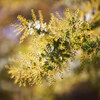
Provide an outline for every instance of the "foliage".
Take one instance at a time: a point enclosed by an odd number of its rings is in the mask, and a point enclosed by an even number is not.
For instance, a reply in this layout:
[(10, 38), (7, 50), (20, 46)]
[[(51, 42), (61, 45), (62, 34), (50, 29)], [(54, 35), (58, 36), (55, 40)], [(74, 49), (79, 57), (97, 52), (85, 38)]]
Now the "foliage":
[[(57, 82), (56, 82), (51, 86), (46, 85), (48, 84), (43, 85), (41, 89), (41, 87), (35, 87), (35, 93), (34, 93), (37, 98), (36, 100), (64, 100), (68, 99), (69, 100), (75, 100), (79, 99), (80, 100), (84, 98), (85, 100), (89, 100), (87, 99), (91, 98), (94, 100), (99, 100), (100, 98), (100, 93), (99, 95), (100, 89), (100, 66), (99, 68), (100, 64), (100, 55), (99, 56), (95, 55), (91, 57), (91, 59), (85, 57), (83, 63), (78, 66), (74, 69), (73, 74), (72, 72), (70, 73), (65, 73), (64, 78), (63, 80), (57, 80)], [(100, 54), (100, 52), (99, 50), (99, 54)], [(87, 56), (89, 55), (84, 55)], [(89, 90), (90, 88), (90, 92)], [(96, 92), (96, 96), (95, 94)], [(87, 94), (91, 94), (89, 95)], [(88, 98), (86, 97), (88, 96)], [(48, 92), (45, 92), (46, 91)]]
[[(81, 2), (81, 8), (80, 6), (81, 14), (80, 12), (81, 19), (83, 19), (87, 21), (88, 21), (88, 22), (91, 26), (93, 29), (97, 27), (99, 23), (99, 27), (100, 25), (100, 0), (92, 0), (85, 2)], [(77, 8), (77, 7), (76, 6), (76, 8)]]
[(84, 51), (83, 52), (81, 55), (82, 59), (81, 60), (81, 64), (84, 60), (84, 53), (85, 53), (90, 56), (88, 58), (92, 59), (90, 57), (98, 53), (100, 44), (100, 37), (95, 35), (95, 31), (91, 30), (91, 28), (89, 24), (86, 21), (82, 20), (79, 19), (79, 10), (78, 10), (73, 13), (68, 9), (67, 8), (64, 12), (64, 17), (60, 16), (60, 15), (57, 11), (56, 14), (56, 18), (52, 13), (51, 15), (51, 19), (49, 23), (44, 23), (43, 18), (41, 11), (37, 12), (39, 13), (39, 19), (38, 21), (33, 10), (32, 11), (32, 20), (27, 20), (19, 14), (18, 19), (20, 22), (20, 24), (17, 24), (11, 25), (17, 27), (15, 31), (18, 31), (17, 35), (21, 34), (22, 33), (20, 40), (21, 46), (23, 41), (28, 39), (29, 36), (30, 40), (27, 46), (27, 50), (25, 52), (19, 51), (15, 58), (10, 59), (11, 63), (12, 62), (10, 66), (6, 66), (9, 70), (9, 74), (11, 74), (11, 78), (13, 78), (15, 79), (15, 83), (19, 83), (20, 86), (25, 86), (28, 84), (32, 85), (35, 84), (40, 84), (46, 82), (50, 83), (49, 84), (55, 81), (57, 77), (63, 78), (62, 77), (63, 70), (68, 70), (69, 64), (69, 60), (74, 60), (78, 50)]

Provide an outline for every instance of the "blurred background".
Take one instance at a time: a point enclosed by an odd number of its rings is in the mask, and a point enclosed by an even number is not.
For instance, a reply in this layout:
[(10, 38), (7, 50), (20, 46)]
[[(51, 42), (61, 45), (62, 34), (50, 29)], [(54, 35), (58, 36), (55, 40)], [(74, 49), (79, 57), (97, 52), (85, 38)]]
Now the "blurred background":
[[(90, 0), (0, 0), (0, 100), (44, 100), (44, 99), (40, 99), (36, 97), (36, 99), (35, 98), (33, 94), (34, 94), (34, 87), (33, 89), (29, 87), (26, 88), (22, 87), (19, 88), (16, 84), (13, 83), (13, 80), (11, 80), (9, 75), (7, 74), (7, 70), (5, 69), (5, 65), (9, 65), (10, 64), (8, 60), (8, 58), (12, 56), (16, 53), (16, 49), (18, 46), (19, 37), (16, 37), (16, 33), (12, 32), (14, 31), (14, 27), (11, 27), (11, 23), (16, 23), (17, 21), (17, 16), (20, 15), (24, 16), (26, 18), (31, 19), (31, 9), (34, 9), (37, 15), (37, 11), (41, 9), (44, 17), (44, 21), (49, 22), (50, 18), (50, 13), (55, 13), (57, 10), (63, 17), (63, 12), (65, 8), (69, 8), (73, 10), (77, 9), (78, 8), (83, 9), (82, 4), (83, 2), (86, 3)], [(93, 9), (93, 6), (94, 5), (95, 7), (94, 8), (95, 8), (100, 4), (97, 4), (99, 3), (91, 5), (90, 8), (82, 10), (87, 14), (87, 20), (89, 20), (89, 15), (90, 17), (92, 16), (88, 14), (89, 10)], [(87, 87), (86, 84), (87, 83), (82, 83), (84, 87), (79, 91), (85, 91), (89, 91), (89, 93), (91, 93), (90, 90), (86, 88)], [(59, 97), (59, 96), (55, 99), (58, 100), (65, 100), (67, 99), (64, 99), (65, 94), (64, 94)], [(100, 24), (97, 23), (96, 25), (99, 27), (95, 28), (99, 33), (100, 29)], [(73, 93), (78, 91), (77, 90), (77, 89), (75, 90), (76, 89), (72, 90)], [(76, 100), (71, 98), (67, 100)], [(91, 98), (91, 100), (98, 100), (100, 99), (93, 99)], [(75, 87), (77, 88), (82, 87), (80, 84), (79, 87)], [(84, 99), (76, 99), (79, 100), (86, 100)], [(94, 93), (95, 95), (98, 93)], [(45, 99), (47, 100), (49, 100), (50, 99)], [(44, 88), (43, 91), (45, 91)], [(100, 9), (100, 8), (96, 8), (99, 9)], [(83, 89), (85, 88), (86, 90)], [(68, 94), (71, 95), (73, 94)], [(89, 100), (90, 100), (90, 99), (86, 99)]]

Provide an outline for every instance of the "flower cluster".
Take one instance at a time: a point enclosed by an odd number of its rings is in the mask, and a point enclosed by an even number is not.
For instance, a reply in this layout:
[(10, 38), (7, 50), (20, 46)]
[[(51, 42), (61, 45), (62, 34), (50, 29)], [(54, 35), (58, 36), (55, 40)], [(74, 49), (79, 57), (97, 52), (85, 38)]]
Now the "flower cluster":
[[(28, 29), (29, 27), (29, 34), (31, 35), (35, 32), (37, 31), (39, 35), (41, 33), (39, 32), (46, 33), (47, 33), (47, 27), (46, 23), (40, 24), (40, 21), (38, 20), (34, 22), (33, 21), (29, 22)], [(44, 35), (43, 33), (41, 36)]]

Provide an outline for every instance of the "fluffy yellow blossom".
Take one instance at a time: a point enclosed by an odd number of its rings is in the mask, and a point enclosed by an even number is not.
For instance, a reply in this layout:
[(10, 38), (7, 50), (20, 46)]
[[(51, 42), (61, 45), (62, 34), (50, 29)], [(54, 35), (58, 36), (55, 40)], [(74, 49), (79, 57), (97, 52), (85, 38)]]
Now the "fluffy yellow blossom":
[(17, 27), (18, 34), (17, 32), (17, 34), (18, 36), (21, 32), (22, 34), (22, 35), (20, 39), (20, 43), (22, 43), (28, 36), (31, 38), (29, 43), (27, 46), (28, 50), (27, 48), (26, 52), (18, 52), (16, 58), (11, 60), (12, 63), (11, 64), (8, 68), (9, 70), (9, 74), (11, 74), (11, 78), (13, 78), (15, 79), (15, 83), (19, 83), (20, 86), (24, 85), (25, 86), (28, 84), (32, 85), (35, 84), (40, 84), (44, 82), (46, 82), (51, 83), (55, 81), (57, 73), (61, 73), (63, 70), (67, 70), (68, 66), (69, 67), (68, 63), (69, 59), (74, 59), (74, 58), (76, 54), (77, 50), (81, 50), (85, 52), (89, 55), (90, 55), (96, 52), (96, 51), (99, 46), (99, 37), (95, 37), (93, 36), (94, 32), (91, 29), (90, 25), (85, 21), (81, 21), (78, 16), (79, 16), (79, 10), (78, 10), (74, 13), (73, 13), (68, 9), (66, 9), (64, 13), (64, 17), (60, 16), (60, 14), (56, 12), (56, 18), (52, 13), (51, 15), (51, 19), (48, 25), (47, 23), (43, 22), (43, 17), (41, 13), (41, 11), (39, 11), (39, 19), (38, 21), (32, 9), (32, 16), (33, 20), (27, 20), (21, 16), (18, 16), (18, 21), (19, 19), (20, 23), (21, 24), (13, 25)]

